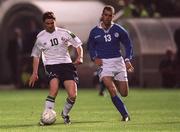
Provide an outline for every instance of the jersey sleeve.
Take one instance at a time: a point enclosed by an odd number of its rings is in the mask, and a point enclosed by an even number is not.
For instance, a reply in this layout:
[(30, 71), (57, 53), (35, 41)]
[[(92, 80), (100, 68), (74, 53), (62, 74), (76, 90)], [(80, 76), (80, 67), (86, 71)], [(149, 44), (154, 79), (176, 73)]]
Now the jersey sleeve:
[(121, 41), (121, 42), (125, 48), (125, 59), (132, 59), (133, 53), (132, 41), (131, 40), (128, 33), (125, 29), (122, 29), (120, 37)]
[(42, 52), (40, 46), (41, 44), (37, 38), (36, 41), (33, 47), (31, 55), (33, 57), (40, 57)]
[(90, 55), (91, 60), (94, 60), (97, 56), (97, 55), (95, 47), (95, 43), (94, 39), (93, 34), (91, 31), (90, 33), (87, 44), (87, 49)]
[(69, 31), (67, 31), (65, 35), (65, 36), (67, 39), (69, 43), (69, 45), (71, 45), (76, 48), (82, 45), (82, 41), (73, 33)]

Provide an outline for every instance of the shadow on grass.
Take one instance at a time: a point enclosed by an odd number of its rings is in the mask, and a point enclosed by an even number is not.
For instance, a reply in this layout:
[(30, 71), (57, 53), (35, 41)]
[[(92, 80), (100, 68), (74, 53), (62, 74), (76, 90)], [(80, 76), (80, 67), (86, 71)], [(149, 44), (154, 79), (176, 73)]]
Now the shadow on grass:
[(141, 123), (132, 123), (128, 125), (169, 125), (176, 124), (180, 124), (180, 121), (173, 121), (171, 122), (169, 121), (170, 122), (166, 121), (162, 122), (164, 121), (160, 122), (153, 122), (149, 123), (151, 122), (145, 123), (147, 122)]
[(25, 128), (30, 127), (38, 126), (38, 124), (24, 124), (14, 125), (8, 124), (10, 125), (0, 125), (0, 129), (4, 129), (17, 128), (22, 128), (27, 127)]
[[(0, 129), (4, 129), (19, 128), (23, 128), (34, 127), (38, 126), (36, 127), (50, 127), (60, 125), (66, 125), (62, 122), (56, 122), (55, 124), (51, 125), (40, 126), (37, 122), (37, 124), (25, 124), (13, 125), (9, 124), (11, 125), (0, 125)], [(71, 125), (78, 124), (94, 123), (101, 123), (106, 121), (81, 121), (83, 122), (79, 121), (73, 121)]]

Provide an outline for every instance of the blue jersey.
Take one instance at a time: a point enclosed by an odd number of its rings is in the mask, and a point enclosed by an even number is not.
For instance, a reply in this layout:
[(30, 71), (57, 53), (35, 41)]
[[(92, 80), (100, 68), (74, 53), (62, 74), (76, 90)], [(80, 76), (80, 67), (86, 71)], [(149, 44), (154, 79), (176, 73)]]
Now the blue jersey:
[(91, 59), (94, 60), (94, 58), (106, 59), (111, 58), (121, 57), (120, 48), (120, 44), (123, 44), (125, 48), (125, 58), (131, 59), (132, 57), (133, 52), (132, 51), (132, 45), (131, 41), (127, 32), (124, 28), (117, 24), (112, 24), (110, 28), (107, 30), (106, 30), (99, 26), (97, 26), (91, 30), (88, 41), (88, 49)]

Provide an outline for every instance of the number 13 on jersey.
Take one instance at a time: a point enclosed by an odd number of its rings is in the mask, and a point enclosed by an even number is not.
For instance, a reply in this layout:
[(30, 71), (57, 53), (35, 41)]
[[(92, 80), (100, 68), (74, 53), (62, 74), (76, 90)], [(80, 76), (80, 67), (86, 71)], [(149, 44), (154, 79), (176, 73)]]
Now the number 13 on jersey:
[(104, 34), (105, 42), (110, 42), (111, 40), (111, 35), (110, 34), (106, 34), (105, 36)]

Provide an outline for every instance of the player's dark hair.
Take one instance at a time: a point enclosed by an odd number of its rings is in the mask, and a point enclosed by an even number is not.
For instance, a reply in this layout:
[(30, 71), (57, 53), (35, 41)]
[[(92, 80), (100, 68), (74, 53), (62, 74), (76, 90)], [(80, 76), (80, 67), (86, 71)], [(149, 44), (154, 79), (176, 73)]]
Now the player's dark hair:
[(53, 12), (47, 11), (49, 12), (45, 12), (42, 17), (43, 22), (47, 19), (52, 19), (56, 20), (55, 16)]
[(108, 6), (105, 6), (102, 13), (104, 13), (105, 10), (110, 11), (114, 14), (115, 12), (114, 6), (113, 8), (111, 5), (106, 5)]

